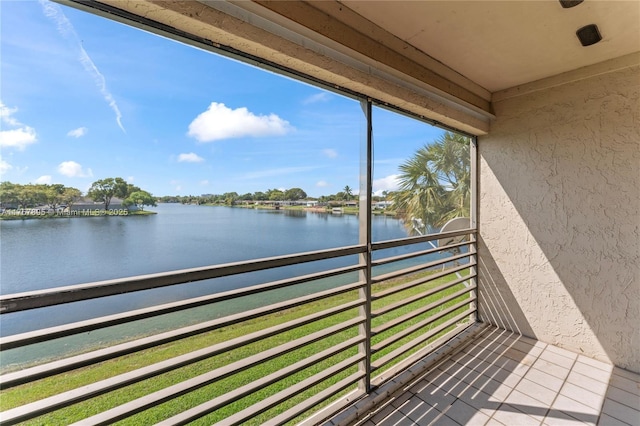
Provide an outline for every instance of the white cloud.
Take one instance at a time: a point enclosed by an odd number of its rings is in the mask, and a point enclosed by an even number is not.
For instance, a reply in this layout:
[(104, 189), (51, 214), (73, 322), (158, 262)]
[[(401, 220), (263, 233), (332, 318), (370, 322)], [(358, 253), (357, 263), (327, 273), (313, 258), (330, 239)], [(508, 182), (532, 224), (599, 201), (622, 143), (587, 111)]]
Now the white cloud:
[(86, 127), (79, 127), (79, 128), (72, 130), (67, 133), (67, 136), (78, 138), (79, 138), (87, 134), (88, 130)]
[(17, 108), (10, 108), (5, 105), (0, 100), (0, 117), (5, 124), (12, 126), (20, 126), (21, 124), (18, 120), (11, 116), (16, 112), (17, 112)]
[(207, 180), (202, 180), (198, 183), (203, 186), (208, 186), (210, 182)]
[(51, 184), (52, 182), (52, 176), (50, 175), (45, 175), (41, 176), (35, 180), (35, 184)]
[(334, 158), (338, 157), (338, 154), (336, 150), (332, 149), (325, 149), (322, 151), (323, 155), (324, 155), (329, 158)]
[(0, 146), (6, 148), (16, 148), (20, 150), (24, 150), (29, 145), (37, 141), (37, 136), (35, 131), (32, 127), (25, 126), (25, 127), (18, 129), (0, 131)]
[(1, 159), (0, 160), (0, 174), (6, 173), (8, 171), (14, 168), (13, 167), (13, 166), (7, 162)]
[(183, 153), (178, 156), (178, 162), (184, 162), (197, 163), (205, 161), (204, 158), (203, 158), (192, 152), (190, 153)]
[(72, 24), (65, 15), (60, 6), (45, 0), (40, 0), (44, 15), (49, 18), (56, 24), (58, 32), (67, 39), (72, 41), (78, 51), (78, 57), (81, 64), (85, 70), (93, 79), (98, 89), (109, 106), (115, 114), (117, 123), (121, 130), (126, 133), (121, 121), (122, 115), (116, 102), (106, 85), (106, 80), (104, 76), (99, 70), (84, 48)]
[(394, 191), (398, 190), (398, 179), (399, 175), (395, 174), (379, 179), (375, 179), (372, 184), (373, 188), (374, 195), (381, 196), (383, 191)]
[(134, 181), (134, 176), (128, 176), (127, 178), (127, 182), (129, 183), (133, 183)]
[(58, 164), (58, 172), (63, 175), (69, 177), (89, 177), (93, 176), (92, 170), (90, 168), (83, 170), (82, 166), (78, 163), (74, 161), (66, 161)]
[(14, 127), (20, 127), (15, 129), (5, 130), (0, 131), (0, 147), (9, 148), (16, 148), (19, 150), (24, 150), (27, 146), (36, 142), (37, 140), (37, 135), (34, 129), (19, 122), (13, 115), (17, 110), (17, 108), (10, 108), (6, 106), (0, 101), (0, 117), (1, 121), (5, 126)]
[(220, 103), (212, 102), (207, 110), (196, 117), (189, 126), (188, 135), (202, 142), (208, 142), (225, 139), (247, 137), (259, 137), (284, 135), (293, 129), (290, 123), (274, 114), (257, 116), (244, 107), (231, 109)]
[(329, 183), (323, 180), (321, 180), (316, 183), (316, 187), (325, 187), (329, 186)]
[(325, 92), (321, 92), (310, 96), (302, 101), (303, 104), (306, 105), (321, 102), (325, 102), (329, 101), (331, 96), (329, 93)]

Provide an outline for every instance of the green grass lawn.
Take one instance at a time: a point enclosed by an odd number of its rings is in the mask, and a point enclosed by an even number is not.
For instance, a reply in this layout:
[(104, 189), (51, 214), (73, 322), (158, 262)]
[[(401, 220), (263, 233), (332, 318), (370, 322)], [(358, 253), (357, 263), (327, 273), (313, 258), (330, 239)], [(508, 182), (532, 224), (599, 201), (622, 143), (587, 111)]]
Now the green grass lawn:
[[(5, 410), (35, 401), (203, 348), (233, 339), (355, 300), (358, 292), (351, 292), (324, 300), (177, 341), (69, 372), (45, 378), (36, 382), (5, 390), (0, 393), (0, 408)], [(24, 424), (53, 425), (72, 423), (164, 388), (224, 366), (281, 344), (354, 318), (358, 313), (356, 308), (342, 313), (242, 347), (122, 388), (33, 419)], [(216, 382), (125, 419), (119, 423), (134, 425), (155, 423), (272, 373), (357, 335), (357, 327), (345, 331)], [(196, 422), (203, 425), (218, 421), (327, 368), (357, 353), (357, 348), (352, 348), (302, 371), (222, 408)], [(332, 378), (316, 387), (300, 393), (283, 404), (255, 417), (251, 424), (259, 424), (357, 371), (352, 369)], [(373, 320), (373, 328), (463, 288), (463, 283)], [(393, 303), (455, 279), (453, 274), (374, 302), (373, 310)], [(449, 302), (442, 308), (436, 308), (374, 338), (373, 345), (401, 329), (406, 328), (443, 309), (469, 297), (465, 294)], [(429, 272), (423, 272), (373, 285), (373, 293), (410, 281)], [(422, 329), (375, 355), (374, 360), (407, 341), (426, 331)], [(432, 327), (460, 313), (464, 307), (435, 322)]]

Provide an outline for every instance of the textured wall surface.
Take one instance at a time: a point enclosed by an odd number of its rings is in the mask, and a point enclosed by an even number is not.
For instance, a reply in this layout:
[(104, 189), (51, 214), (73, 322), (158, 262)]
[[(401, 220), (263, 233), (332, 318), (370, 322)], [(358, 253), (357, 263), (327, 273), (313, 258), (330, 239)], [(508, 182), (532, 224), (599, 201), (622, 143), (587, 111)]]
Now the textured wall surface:
[(597, 359), (603, 360), (640, 373), (640, 65), (500, 101), (495, 104), (496, 118), (489, 135), (479, 139), (480, 167), (480, 217), (479, 260), (481, 319)]

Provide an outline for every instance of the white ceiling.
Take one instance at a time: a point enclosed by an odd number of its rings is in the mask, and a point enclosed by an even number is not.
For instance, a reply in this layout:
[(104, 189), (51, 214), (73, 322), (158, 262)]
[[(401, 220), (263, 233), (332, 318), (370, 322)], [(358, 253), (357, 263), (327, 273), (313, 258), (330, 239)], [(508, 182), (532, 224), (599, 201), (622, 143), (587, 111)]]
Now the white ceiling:
[[(378, 1), (342, 0), (341, 3), (367, 19), (453, 69), (491, 92), (498, 91), (618, 57), (640, 51), (640, 0), (615, 1), (607, 0), (586, 0), (574, 8), (564, 9), (557, 0), (522, 1), (515, 0), (497, 1), (455, 1)], [(596, 24), (604, 40), (592, 46), (583, 47), (575, 34), (576, 30), (588, 24)]]

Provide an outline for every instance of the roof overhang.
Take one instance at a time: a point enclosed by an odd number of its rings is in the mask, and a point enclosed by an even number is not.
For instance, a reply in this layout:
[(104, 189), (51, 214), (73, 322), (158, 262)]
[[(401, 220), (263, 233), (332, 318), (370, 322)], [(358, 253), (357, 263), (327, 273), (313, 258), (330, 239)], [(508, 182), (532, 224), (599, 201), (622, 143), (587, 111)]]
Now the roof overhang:
[[(327, 87), (370, 98), (443, 125), (478, 135), (487, 133), (493, 116), (491, 101), (520, 92), (520, 86), (533, 90), (568, 79), (584, 78), (593, 72), (640, 63), (640, 3), (635, 1), (587, 1), (571, 9), (564, 9), (554, 0), (524, 2), (450, 1), (262, 1), (226, 1), (206, 0), (194, 1), (104, 0), (100, 2), (64, 0), (68, 4), (209, 50), (293, 75)], [(576, 29), (587, 23), (596, 23), (601, 29), (604, 41), (589, 47), (582, 47), (574, 33)]]

